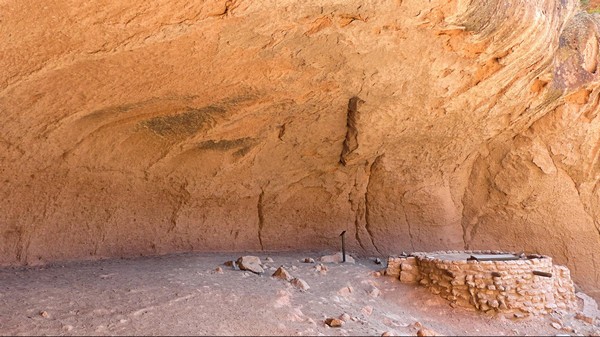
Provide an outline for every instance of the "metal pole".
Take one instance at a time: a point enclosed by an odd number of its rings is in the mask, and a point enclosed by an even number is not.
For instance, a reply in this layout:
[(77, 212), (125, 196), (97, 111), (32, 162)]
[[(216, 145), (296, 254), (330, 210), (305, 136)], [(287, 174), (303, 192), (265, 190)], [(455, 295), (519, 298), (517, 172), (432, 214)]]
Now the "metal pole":
[(346, 262), (346, 258), (345, 241), (345, 235), (346, 231), (343, 231), (340, 235), (342, 238), (342, 258), (343, 258), (342, 262)]

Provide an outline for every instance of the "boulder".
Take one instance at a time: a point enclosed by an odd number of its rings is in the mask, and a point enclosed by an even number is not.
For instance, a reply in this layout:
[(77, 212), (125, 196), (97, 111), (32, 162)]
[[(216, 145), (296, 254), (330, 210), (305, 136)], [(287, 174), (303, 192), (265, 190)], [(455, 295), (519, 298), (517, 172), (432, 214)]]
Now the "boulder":
[(288, 281), (292, 281), (293, 278), (289, 273), (284, 267), (279, 267), (272, 275), (272, 277), (283, 280)]
[(328, 318), (323, 322), (330, 327), (336, 328), (341, 327), (344, 323), (345, 322), (340, 319), (334, 318)]
[(250, 271), (256, 274), (260, 274), (264, 273), (264, 270), (261, 265), (261, 259), (255, 256), (241, 256), (236, 262), (237, 266), (242, 270), (245, 270)]
[[(329, 255), (323, 256), (318, 260), (322, 263), (342, 263), (343, 261), (343, 256), (341, 252), (339, 252), (332, 255)], [(346, 263), (350, 263), (354, 264), (356, 262), (355, 261), (350, 255), (346, 254)]]
[(293, 278), (291, 281), (291, 284), (295, 287), (302, 291), (306, 291), (311, 288), (310, 287), (308, 284), (308, 283), (301, 279), (297, 278)]

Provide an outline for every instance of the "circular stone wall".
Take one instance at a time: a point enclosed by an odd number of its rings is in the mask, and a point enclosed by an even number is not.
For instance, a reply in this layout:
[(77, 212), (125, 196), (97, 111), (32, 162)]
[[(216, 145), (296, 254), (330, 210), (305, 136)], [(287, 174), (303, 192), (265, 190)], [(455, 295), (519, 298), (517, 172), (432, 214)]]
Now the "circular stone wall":
[(531, 314), (545, 314), (557, 309), (569, 309), (575, 305), (574, 287), (567, 267), (553, 265), (551, 257), (540, 255), (523, 255), (494, 251), (441, 251), (428, 253), (414, 253), (409, 256), (389, 259), (388, 274), (394, 274), (394, 268), (404, 283), (417, 282), (429, 288), (432, 293), (437, 294), (450, 301), (453, 306), (473, 307), (482, 311), (493, 311), (513, 313), (517, 316)]

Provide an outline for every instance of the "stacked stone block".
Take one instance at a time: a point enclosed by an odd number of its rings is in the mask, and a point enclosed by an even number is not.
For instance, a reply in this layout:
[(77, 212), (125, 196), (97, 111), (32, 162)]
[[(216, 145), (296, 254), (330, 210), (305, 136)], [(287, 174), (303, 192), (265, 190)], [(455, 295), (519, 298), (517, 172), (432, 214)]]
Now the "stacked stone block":
[(503, 261), (452, 260), (443, 259), (443, 254), (496, 254), (501, 252), (493, 251), (469, 251), (465, 252), (449, 251), (448, 252), (416, 253), (406, 257), (393, 257), (389, 259), (386, 274), (398, 277), (405, 283), (418, 282), (432, 292), (450, 301), (454, 306), (473, 307), (478, 310), (489, 312), (515, 313), (517, 315), (536, 315), (548, 313), (557, 309), (571, 309), (575, 304), (574, 288), (568, 268), (561, 266), (553, 266), (551, 257), (539, 256), (527, 259)]
[(386, 275), (397, 277), (404, 283), (417, 283), (420, 279), (420, 270), (418, 264), (417, 258), (413, 256), (407, 256), (403, 257), (390, 257), (388, 260), (388, 265), (386, 271)]

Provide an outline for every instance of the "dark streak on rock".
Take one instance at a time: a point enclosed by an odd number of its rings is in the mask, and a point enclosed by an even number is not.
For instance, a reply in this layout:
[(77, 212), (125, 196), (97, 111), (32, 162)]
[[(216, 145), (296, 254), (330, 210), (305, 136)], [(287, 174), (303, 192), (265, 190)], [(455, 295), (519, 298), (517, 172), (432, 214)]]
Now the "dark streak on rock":
[(242, 138), (230, 140), (222, 139), (224, 140), (208, 140), (198, 144), (196, 148), (203, 150), (208, 150), (225, 151), (241, 147), (245, 147), (252, 143), (253, 139), (248, 137), (244, 137), (246, 138)]
[(379, 155), (374, 161), (370, 168), (368, 178), (367, 186), (364, 198), (365, 198), (365, 228), (368, 234), (372, 244), (375, 249), (379, 254), (383, 255), (376, 245), (375, 242), (374, 237), (371, 226), (369, 209), (370, 199), (369, 194), (371, 186), (371, 178), (374, 172), (380, 164), (383, 155)]
[(282, 124), (279, 128), (279, 130), (278, 139), (282, 141), (286, 131), (286, 124)]
[(172, 136), (189, 136), (194, 134), (200, 130), (204, 125), (212, 123), (214, 120), (213, 115), (222, 114), (226, 111), (223, 108), (215, 106), (208, 106), (199, 109), (189, 108), (185, 111), (176, 115), (162, 116), (155, 117), (141, 122), (140, 125), (147, 128), (156, 134), (163, 137)]
[(346, 166), (348, 157), (354, 151), (358, 148), (358, 139), (357, 120), (359, 116), (359, 106), (365, 102), (357, 96), (355, 96), (350, 99), (348, 103), (347, 114), (347, 131), (339, 161), (342, 165)]

